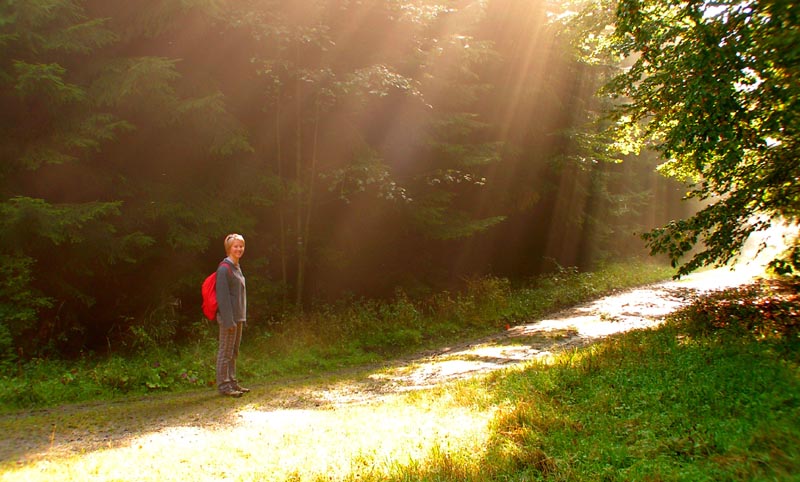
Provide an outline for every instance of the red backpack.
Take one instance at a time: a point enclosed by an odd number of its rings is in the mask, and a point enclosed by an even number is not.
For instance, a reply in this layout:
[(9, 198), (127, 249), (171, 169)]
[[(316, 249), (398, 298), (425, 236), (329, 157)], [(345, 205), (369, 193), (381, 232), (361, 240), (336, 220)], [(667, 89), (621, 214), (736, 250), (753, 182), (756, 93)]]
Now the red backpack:
[[(218, 303), (216, 295), (216, 280), (217, 270), (204, 279), (201, 287), (202, 301), (202, 309), (204, 314), (209, 320), (214, 321), (216, 318), (216, 314), (218, 310)], [(227, 266), (227, 263), (224, 261), (219, 264)]]

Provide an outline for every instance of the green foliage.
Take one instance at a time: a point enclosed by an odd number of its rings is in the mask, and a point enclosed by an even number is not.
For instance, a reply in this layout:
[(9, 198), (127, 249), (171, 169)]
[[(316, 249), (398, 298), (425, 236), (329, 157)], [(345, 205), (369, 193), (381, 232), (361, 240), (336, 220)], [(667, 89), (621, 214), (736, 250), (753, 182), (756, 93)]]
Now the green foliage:
[(134, 320), (128, 324), (130, 335), (128, 343), (132, 348), (140, 352), (145, 352), (162, 346), (166, 346), (174, 340), (178, 324), (180, 320), (175, 319), (173, 312), (171, 317), (167, 308), (161, 308), (149, 314), (140, 322)]
[[(452, 288), (478, 272), (523, 279), (539, 272), (544, 255), (581, 268), (630, 250), (617, 239), (660, 215), (646, 216), (645, 208), (664, 205), (642, 193), (652, 185), (640, 176), (648, 161), (615, 177), (594, 168), (605, 140), (595, 137), (582, 148), (591, 88), (602, 77), (581, 67), (567, 52), (561, 31), (545, 22), (545, 4), (520, 0), (459, 5), (436, 1), (392, 2), (190, 0), (105, 1), (33, 0), (0, 4), (0, 158), (0, 251), (5, 271), (24, 272), (12, 259), (25, 260), (27, 273), (0, 295), (3, 310), (21, 319), (6, 326), (25, 356), (77, 356), (82, 352), (139, 348), (191, 339), (190, 322), (199, 315), (198, 284), (222, 255), (220, 237), (235, 230), (248, 238), (247, 272), (254, 325), (280, 318), (292, 292), (298, 310), (310, 308), (318, 297), (330, 301), (347, 294), (388, 297), (405, 282)], [(423, 342), (437, 330), (418, 321), (387, 328), (353, 350)], [(580, 168), (561, 170), (554, 165), (563, 158)], [(455, 301), (459, 311), (472, 307), (468, 296)]]
[(13, 48), (8, 46), (17, 43), (23, 48), (35, 53), (42, 52), (88, 53), (113, 42), (116, 38), (115, 34), (107, 28), (106, 19), (88, 18), (80, 2), (69, 0), (32, 0), (24, 2), (9, 1), (0, 6), (0, 16), (2, 20), (4, 46), (13, 52)]
[[(392, 70), (384, 64), (375, 64), (356, 70), (348, 75), (346, 80), (338, 86), (345, 94), (355, 94), (360, 97), (368, 96), (385, 97), (394, 92), (401, 92), (410, 96), (422, 99), (423, 95), (418, 89), (418, 82), (411, 78), (402, 75)], [(366, 104), (366, 100), (361, 100), (361, 104)]]
[[(46, 278), (48, 283), (59, 284), (57, 274), (66, 277), (73, 270), (85, 273), (90, 271), (92, 266), (101, 266), (129, 258), (132, 252), (150, 244), (151, 240), (139, 235), (117, 236), (112, 220), (120, 214), (120, 203), (110, 202), (52, 205), (41, 199), (14, 197), (0, 204), (0, 226), (2, 230), (0, 242), (6, 251), (27, 260), (22, 268), (29, 270), (35, 260), (43, 261), (50, 258), (54, 249), (66, 253), (85, 244), (95, 246), (107, 242), (111, 244), (104, 253), (77, 253), (73, 259), (63, 260), (61, 268), (51, 267)], [(65, 291), (90, 303), (93, 294), (87, 293), (81, 294), (69, 282), (61, 293), (51, 293), (50, 297), (63, 296)], [(22, 289), (22, 282), (36, 286), (32, 277), (26, 274), (21, 278), (16, 290)], [(19, 270), (12, 258), (4, 257), (4, 263), (10, 264), (6, 269)], [(41, 302), (31, 301), (32, 305), (44, 306)], [(34, 300), (48, 297), (45, 295), (37, 295)]]
[(85, 94), (78, 86), (66, 83), (63, 78), (67, 70), (57, 64), (31, 64), (15, 60), (13, 67), (16, 80), (14, 87), (18, 94), (23, 100), (33, 98), (42, 99), (49, 103), (68, 103), (80, 101), (85, 99)]
[(454, 211), (449, 208), (449, 203), (442, 203), (443, 197), (436, 196), (421, 203), (420, 207), (414, 211), (415, 222), (430, 236), (435, 239), (450, 240), (469, 237), (484, 231), (506, 219), (506, 216), (496, 216), (480, 219), (475, 219), (470, 215), (462, 211)]
[(0, 132), (18, 141), (6, 143), (2, 148), (11, 152), (10, 157), (27, 169), (34, 169), (44, 164), (56, 164), (75, 160), (88, 148), (95, 149), (100, 141), (108, 140), (114, 132), (129, 127), (111, 115), (88, 112), (87, 107), (92, 104), (87, 85), (79, 82), (68, 64), (69, 54), (85, 55), (114, 41), (115, 37), (102, 19), (89, 19), (78, 3), (69, 1), (33, 2), (10, 2), (2, 8), (9, 21), (2, 25), (2, 35), (6, 41), (2, 48), (5, 54), (0, 62), (0, 80), (7, 90), (2, 99), (9, 115), (0, 125)]
[(12, 348), (11, 340), (18, 338), (26, 331), (34, 328), (40, 309), (53, 307), (53, 300), (46, 297), (32, 287), (32, 277), (31, 268), (34, 260), (27, 258), (0, 256), (0, 325), (2, 325), (2, 342), (0, 342), (0, 352), (7, 353)]
[(43, 238), (53, 245), (57, 246), (63, 244), (78, 243), (85, 239), (86, 233), (90, 225), (95, 224), (109, 232), (113, 232), (113, 226), (101, 222), (105, 218), (119, 214), (119, 203), (89, 203), (77, 205), (51, 205), (41, 199), (36, 199), (21, 197), (15, 197), (0, 205), (3, 232), (2, 239), (6, 245), (24, 248), (25, 240)]
[[(740, 251), (749, 234), (766, 229), (773, 220), (797, 223), (800, 199), (797, 180), (800, 174), (797, 114), (800, 110), (800, 88), (794, 80), (800, 75), (797, 44), (800, 38), (796, 5), (786, 1), (691, 3), (673, 1), (625, 0), (618, 3), (614, 51), (631, 58), (633, 65), (608, 84), (608, 92), (620, 100), (613, 116), (618, 126), (641, 126), (648, 142), (666, 159), (660, 170), (668, 175), (694, 183), (688, 196), (708, 202), (706, 207), (695, 215), (651, 232), (644, 237), (654, 253), (667, 253), (683, 275), (702, 266), (727, 262)], [(781, 262), (784, 270), (797, 269), (791, 257)], [(696, 246), (701, 247), (689, 260), (682, 260)]]
[(78, 361), (68, 362), (39, 359), (34, 359), (23, 364), (21, 373), (14, 377), (5, 377), (0, 384), (0, 402), (5, 410), (37, 406), (53, 406), (83, 400), (108, 400), (127, 394), (143, 394), (158, 390), (183, 390), (214, 386), (214, 361), (211, 347), (204, 347), (205, 357), (193, 358), (189, 349), (183, 358), (154, 349), (146, 354), (125, 357), (114, 356), (98, 360), (87, 358)]
[[(57, 307), (68, 301), (88, 307), (96, 302), (95, 293), (85, 282), (95, 268), (102, 267), (129, 258), (132, 253), (149, 244), (149, 239), (128, 236), (117, 237), (111, 220), (119, 214), (119, 205), (115, 203), (87, 203), (76, 205), (51, 205), (40, 199), (16, 197), (0, 204), (1, 222), (0, 246), (8, 253), (0, 257), (0, 271), (3, 275), (0, 287), (0, 310), (3, 322), (8, 328), (18, 347), (26, 356), (35, 354), (37, 350), (54, 349), (71, 336), (80, 336), (82, 329), (68, 318), (58, 319)], [(105, 253), (87, 253), (82, 247), (86, 245), (98, 245), (104, 242), (113, 244)], [(58, 259), (54, 252), (71, 255), (70, 259)]]
[[(0, 170), (1, 252), (4, 271), (24, 272), (15, 259), (25, 260), (27, 274), (4, 287), (0, 302), (11, 335), (26, 357), (45, 354), (73, 355), (85, 348), (130, 345), (131, 332), (143, 344), (167, 341), (164, 335), (138, 325), (160, 301), (178, 299), (192, 265), (208, 246), (209, 234), (229, 231), (217, 223), (223, 216), (238, 222), (218, 205), (226, 198), (224, 186), (205, 187), (199, 191), (217, 193), (187, 209), (198, 184), (184, 181), (164, 183), (164, 165), (175, 165), (175, 159), (191, 159), (195, 168), (207, 161), (252, 150), (240, 125), (230, 116), (222, 93), (193, 82), (191, 89), (183, 83), (178, 60), (165, 55), (155, 46), (142, 48), (140, 35), (154, 34), (159, 28), (141, 27), (148, 15), (124, 17), (125, 2), (32, 1), (3, 3), (0, 9), (0, 101), (6, 114), (0, 122), (0, 133), (5, 140), (0, 150), (7, 161)], [(215, 14), (214, 2), (159, 2), (165, 15), (179, 24), (187, 11)], [(155, 255), (146, 251), (155, 241), (171, 247)], [(179, 334), (174, 326), (165, 333)]]
[(769, 263), (769, 268), (775, 273), (780, 276), (791, 276), (796, 279), (800, 279), (800, 270), (796, 269), (800, 266), (800, 242), (796, 238), (793, 244), (782, 254), (781, 258), (773, 260)]
[(166, 112), (177, 112), (177, 101), (173, 82), (180, 77), (175, 65), (178, 60), (158, 57), (119, 58), (105, 64), (103, 75), (93, 83), (94, 97), (94, 102), (101, 106), (117, 106), (122, 103), (126, 103), (134, 107), (152, 105), (166, 108)]
[[(0, 321), (0, 369), (7, 371), (12, 369), (12, 363), (16, 361), (18, 356), (14, 349), (14, 341), (9, 328), (7, 325), (8, 321)], [(2, 311), (4, 311), (1, 304), (0, 306), (0, 316), (4, 317)]]
[(392, 178), (390, 170), (383, 160), (378, 157), (378, 153), (371, 149), (365, 149), (356, 154), (352, 163), (344, 167), (335, 169), (327, 173), (321, 173), (319, 177), (329, 181), (328, 190), (336, 194), (339, 199), (347, 203), (351, 203), (351, 198), (355, 195), (369, 191), (378, 198), (393, 201), (411, 202), (412, 200), (408, 195), (406, 189), (398, 185)]

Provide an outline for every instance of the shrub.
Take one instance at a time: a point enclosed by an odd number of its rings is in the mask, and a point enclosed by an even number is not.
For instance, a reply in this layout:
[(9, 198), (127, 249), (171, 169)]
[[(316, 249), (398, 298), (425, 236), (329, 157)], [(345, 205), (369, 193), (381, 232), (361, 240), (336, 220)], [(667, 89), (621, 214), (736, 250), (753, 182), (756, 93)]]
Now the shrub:
[(722, 335), (729, 331), (738, 336), (746, 335), (758, 340), (767, 340), (775, 342), (789, 350), (800, 345), (800, 297), (798, 291), (799, 284), (785, 280), (757, 283), (712, 293), (698, 299), (675, 315), (675, 319), (679, 322), (690, 336)]
[(0, 350), (3, 350), (2, 343), (9, 343), (5, 338), (10, 338), (12, 343), (25, 348), (26, 352), (34, 352), (35, 345), (30, 337), (22, 336), (35, 328), (42, 310), (53, 307), (53, 300), (45, 296), (33, 286), (32, 269), (34, 262), (31, 258), (0, 255), (0, 325), (4, 328), (0, 334)]
[(0, 370), (6, 372), (11, 369), (12, 366), (16, 359), (16, 354), (14, 351), (14, 346), (12, 337), (9, 328), (0, 320)]

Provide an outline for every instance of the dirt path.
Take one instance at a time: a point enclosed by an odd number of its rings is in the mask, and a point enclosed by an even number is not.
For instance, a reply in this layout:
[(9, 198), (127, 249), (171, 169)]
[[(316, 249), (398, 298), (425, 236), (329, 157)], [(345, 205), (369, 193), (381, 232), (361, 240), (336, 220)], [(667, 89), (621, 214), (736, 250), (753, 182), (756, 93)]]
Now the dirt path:
[(668, 314), (687, 304), (695, 297), (705, 292), (737, 286), (751, 282), (760, 270), (743, 266), (736, 270), (720, 269), (698, 273), (679, 281), (670, 281), (623, 291), (563, 310), (550, 317), (515, 326), (502, 333), (460, 345), (449, 347), (398, 362), (360, 382), (363, 386), (357, 390), (348, 387), (343, 394), (330, 387), (322, 393), (327, 403), (350, 403), (365, 399), (366, 394), (373, 392), (389, 393), (426, 388), (440, 383), (507, 367), (514, 364), (550, 356), (560, 350), (587, 345), (610, 335), (660, 325)]
[(441, 383), (511, 366), (525, 361), (548, 356), (560, 350), (585, 345), (612, 334), (659, 325), (667, 314), (688, 303), (693, 297), (705, 291), (740, 285), (752, 280), (756, 270), (745, 267), (735, 271), (716, 270), (695, 274), (681, 281), (672, 281), (620, 292), (558, 313), (551, 317), (512, 327), (502, 333), (469, 343), (445, 348), (396, 361), (365, 374), (341, 376), (339, 380), (322, 384), (307, 381), (253, 387), (255, 391), (240, 399), (222, 399), (211, 392), (195, 392), (112, 402), (102, 402), (37, 411), (0, 417), (0, 464), (23, 465), (53, 457), (122, 446), (142, 437), (170, 437), (176, 427), (200, 427), (217, 431), (228, 425), (242, 407), (255, 404), (262, 410), (293, 408), (321, 408), (358, 403), (372, 403), (389, 394), (427, 388)]

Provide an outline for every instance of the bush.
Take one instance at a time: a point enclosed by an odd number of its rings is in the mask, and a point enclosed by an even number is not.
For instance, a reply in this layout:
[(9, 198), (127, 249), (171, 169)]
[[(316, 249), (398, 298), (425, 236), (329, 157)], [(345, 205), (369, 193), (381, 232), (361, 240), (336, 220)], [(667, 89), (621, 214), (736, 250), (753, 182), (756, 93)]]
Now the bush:
[(16, 359), (16, 355), (14, 348), (13, 340), (9, 328), (0, 320), (0, 370), (6, 372), (11, 369)]
[[(35, 344), (33, 338), (22, 335), (35, 329), (42, 310), (53, 307), (53, 300), (45, 296), (32, 286), (32, 269), (34, 262), (31, 258), (0, 255), (0, 327), (0, 356), (4, 353), (3, 342), (9, 346), (13, 344), (32, 352)], [(5, 338), (10, 338), (10, 342)]]
[(770, 340), (790, 351), (800, 345), (800, 297), (798, 293), (799, 283), (786, 280), (757, 283), (720, 291), (698, 299), (675, 315), (690, 336), (724, 335), (727, 331), (739, 336), (746, 335), (758, 340)]

